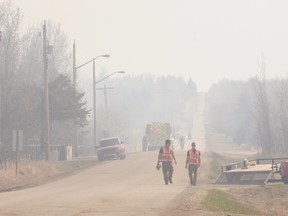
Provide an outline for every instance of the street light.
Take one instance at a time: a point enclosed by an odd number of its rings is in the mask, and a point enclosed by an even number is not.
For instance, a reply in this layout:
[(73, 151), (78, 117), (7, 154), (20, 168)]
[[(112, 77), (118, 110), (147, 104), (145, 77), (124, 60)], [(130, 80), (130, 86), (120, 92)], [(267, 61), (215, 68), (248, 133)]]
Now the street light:
[(96, 100), (95, 83), (95, 60), (98, 58), (102, 57), (106, 57), (107, 58), (111, 56), (107, 54), (103, 54), (105, 55), (101, 55), (97, 56), (94, 58), (81, 65), (77, 67), (75, 67), (75, 71), (76, 70), (80, 68), (93, 61), (93, 108), (94, 122), (94, 126), (93, 130), (94, 128), (93, 137), (93, 144), (95, 148), (96, 144)]
[(126, 72), (124, 71), (117, 71), (115, 72), (114, 72), (103, 78), (95, 82), (95, 85), (100, 82), (115, 74), (118, 73), (123, 74)]
[(75, 68), (78, 69), (91, 62), (96, 60), (97, 58), (104, 57), (110, 57), (110, 55), (108, 54), (103, 54), (105, 55), (100, 55), (96, 57), (95, 57), (83, 64)]

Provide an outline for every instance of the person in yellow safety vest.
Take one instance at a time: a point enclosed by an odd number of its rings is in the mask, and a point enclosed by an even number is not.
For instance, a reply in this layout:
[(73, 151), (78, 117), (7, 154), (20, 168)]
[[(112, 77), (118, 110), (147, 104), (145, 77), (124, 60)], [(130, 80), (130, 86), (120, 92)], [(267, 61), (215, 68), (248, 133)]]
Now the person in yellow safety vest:
[(175, 163), (175, 165), (177, 164), (172, 147), (171, 146), (171, 142), (168, 138), (166, 141), (165, 139), (165, 144), (164, 146), (160, 148), (158, 158), (157, 166), (161, 165), (160, 164), (161, 161), (162, 163), (162, 169), (165, 183), (167, 186), (169, 181), (171, 185), (173, 183), (172, 179), (173, 175), (173, 170), (174, 172), (173, 165), (173, 159)]
[(188, 171), (190, 182), (191, 185), (195, 185), (196, 187), (197, 179), (197, 173), (199, 166), (200, 168), (201, 160), (200, 155), (201, 155), (199, 150), (196, 150), (196, 146), (195, 142), (192, 142), (191, 147), (192, 145), (192, 149), (191, 149), (187, 151), (187, 155), (185, 167), (187, 169), (188, 167)]

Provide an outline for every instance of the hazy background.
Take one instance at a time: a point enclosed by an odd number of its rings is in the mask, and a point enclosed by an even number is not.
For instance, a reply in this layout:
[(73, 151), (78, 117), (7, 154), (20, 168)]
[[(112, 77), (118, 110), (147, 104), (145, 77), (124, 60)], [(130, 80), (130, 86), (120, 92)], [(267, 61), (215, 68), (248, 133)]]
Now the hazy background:
[[(201, 117), (204, 122), (205, 136), (210, 147), (214, 147), (218, 144), (228, 144), (229, 148), (236, 145), (255, 149), (266, 156), (288, 151), (288, 84), (287, 73), (288, 27), (286, 23), (288, 19), (286, 1), (157, 1), (111, 1), (74, 1), (6, 0), (0, 2), (0, 27), (2, 38), (0, 45), (1, 104), (0, 129), (1, 153), (11, 149), (11, 135), (15, 128), (23, 129), (26, 146), (36, 145), (42, 152), (45, 145), (44, 97), (43, 48), (43, 24), (46, 19), (47, 39), (54, 49), (47, 58), (48, 68), (51, 132), (51, 144), (56, 145), (76, 145), (76, 130), (74, 122), (77, 121), (80, 145), (90, 146), (88, 153), (94, 152), (94, 136), (92, 63), (76, 71), (78, 72), (76, 89), (71, 83), (72, 75), (72, 44), (76, 41), (76, 65), (78, 66), (102, 54), (111, 54), (110, 58), (96, 58), (96, 81), (116, 71), (125, 71), (125, 74), (116, 74), (95, 86), (101, 89), (96, 92), (96, 141), (106, 136), (120, 136), (132, 148), (139, 151), (146, 125), (152, 122), (167, 122), (171, 124), (174, 132), (187, 136), (198, 124), (193, 122)], [(109, 88), (106, 95), (107, 104), (102, 90), (105, 86)], [(199, 107), (199, 100), (205, 103)], [(198, 107), (204, 108), (200, 113)]]
[[(209, 0), (199, 1), (183, 0), (179, 1), (163, 0), (83, 0), (12, 0), (14, 4), (20, 7), (25, 15), (24, 20), (25, 26), (42, 24), (45, 19), (61, 24), (62, 30), (66, 32), (71, 41), (76, 40), (77, 46), (77, 63), (80, 64), (98, 55), (106, 53), (112, 55), (109, 60), (100, 59), (97, 63), (97, 71), (104, 67), (109, 72), (124, 70), (129, 74), (137, 74), (150, 73), (160, 75), (182, 75), (187, 81), (190, 76), (196, 84), (198, 91), (207, 91), (212, 84), (224, 78), (231, 79), (244, 80), (256, 75), (258, 69), (257, 65), (262, 52), (264, 53), (266, 64), (267, 78), (287, 76), (288, 63), (286, 59), (288, 47), (288, 29), (287, 24), (288, 16), (287, 12), (288, 6), (288, 1), (252, 0), (247, 1), (225, 0)], [(81, 79), (92, 78), (86, 73)]]

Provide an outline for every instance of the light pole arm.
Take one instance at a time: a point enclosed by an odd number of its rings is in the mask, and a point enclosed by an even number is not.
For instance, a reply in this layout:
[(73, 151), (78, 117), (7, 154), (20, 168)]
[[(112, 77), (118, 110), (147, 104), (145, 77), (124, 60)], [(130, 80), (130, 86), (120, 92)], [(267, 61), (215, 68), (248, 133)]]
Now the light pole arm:
[(75, 68), (78, 69), (87, 64), (93, 61), (94, 60), (96, 59), (94, 58), (89, 61)]
[(100, 57), (110, 57), (110, 55), (106, 54), (104, 55), (100, 55), (92, 59), (81, 65), (75, 68), (78, 69), (91, 62)]
[(100, 82), (115, 74), (118, 73), (124, 74), (126, 72), (124, 71), (117, 71), (115, 72), (114, 72), (103, 78), (95, 82), (95, 85)]

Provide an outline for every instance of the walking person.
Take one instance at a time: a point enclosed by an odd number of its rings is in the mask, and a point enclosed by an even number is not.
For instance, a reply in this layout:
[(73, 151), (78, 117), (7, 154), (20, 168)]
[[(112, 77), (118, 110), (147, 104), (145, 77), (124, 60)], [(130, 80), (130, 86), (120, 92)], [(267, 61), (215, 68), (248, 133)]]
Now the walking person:
[(173, 175), (173, 170), (174, 172), (173, 165), (173, 160), (176, 166), (176, 164), (177, 164), (172, 147), (171, 146), (171, 142), (168, 138), (166, 141), (165, 139), (165, 144), (164, 146), (160, 148), (158, 158), (157, 166), (159, 166), (161, 161), (162, 165), (162, 168), (164, 179), (165, 184), (168, 185), (168, 181), (171, 185), (173, 183), (172, 179)]
[(184, 149), (185, 139), (185, 138), (182, 134), (179, 139), (179, 141), (181, 149), (182, 151)]
[(188, 167), (188, 171), (190, 182), (191, 185), (195, 185), (196, 187), (197, 181), (197, 176), (198, 168), (200, 167), (201, 161), (200, 155), (200, 151), (196, 149), (196, 145), (195, 142), (192, 142), (191, 146), (193, 147), (191, 149), (187, 151), (187, 155), (185, 167), (187, 169)]

